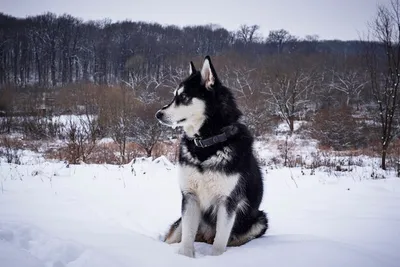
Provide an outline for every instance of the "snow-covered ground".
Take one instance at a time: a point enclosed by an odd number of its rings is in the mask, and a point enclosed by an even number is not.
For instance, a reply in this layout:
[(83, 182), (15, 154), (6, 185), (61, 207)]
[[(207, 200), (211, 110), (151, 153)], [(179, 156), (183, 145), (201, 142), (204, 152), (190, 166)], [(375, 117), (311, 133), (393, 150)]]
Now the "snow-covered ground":
[(262, 208), (269, 214), (270, 228), (265, 236), (240, 247), (230, 248), (220, 257), (209, 256), (211, 245), (196, 243), (196, 260), (177, 255), (178, 244), (170, 245), (160, 242), (160, 237), (180, 214), (180, 195), (176, 174), (176, 167), (164, 158), (152, 159), (137, 159), (135, 163), (121, 166), (109, 165), (70, 165), (60, 162), (51, 162), (27, 154), (20, 165), (0, 163), (0, 267), (67, 267), (127, 266), (131, 267), (154, 266), (243, 266), (247, 265), (268, 266), (363, 266), (399, 266), (400, 258), (400, 179), (386, 173), (386, 179), (371, 180), (372, 164), (361, 167), (354, 167), (352, 172), (333, 173), (317, 169), (313, 175), (310, 169), (290, 168), (263, 168), (266, 189)]

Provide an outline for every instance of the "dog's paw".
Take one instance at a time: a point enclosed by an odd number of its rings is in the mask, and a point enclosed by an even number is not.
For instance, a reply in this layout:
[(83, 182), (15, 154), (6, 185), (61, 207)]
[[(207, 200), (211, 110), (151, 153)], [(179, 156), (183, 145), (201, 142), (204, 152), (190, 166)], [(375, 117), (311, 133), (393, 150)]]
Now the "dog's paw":
[(181, 246), (178, 251), (178, 254), (186, 256), (192, 258), (194, 258), (194, 249), (193, 245), (192, 247)]
[(215, 256), (217, 256), (222, 255), (225, 251), (226, 250), (222, 248), (218, 248), (214, 247), (212, 249), (212, 254), (210, 255)]

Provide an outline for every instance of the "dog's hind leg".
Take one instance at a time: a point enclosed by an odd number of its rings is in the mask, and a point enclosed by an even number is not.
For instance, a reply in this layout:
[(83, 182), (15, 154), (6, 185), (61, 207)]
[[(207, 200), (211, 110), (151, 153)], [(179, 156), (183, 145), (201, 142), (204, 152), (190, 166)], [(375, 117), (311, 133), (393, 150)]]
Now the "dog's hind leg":
[(236, 215), (236, 210), (228, 210), (227, 206), (226, 201), (220, 204), (218, 208), (217, 214), (216, 231), (215, 239), (214, 239), (212, 251), (212, 255), (220, 255), (225, 252), (227, 244), (230, 238), (231, 232), (235, 221)]
[(243, 245), (248, 242), (263, 235), (264, 235), (268, 228), (268, 219), (266, 215), (263, 211), (258, 211), (257, 215), (250, 227), (246, 232), (239, 234), (232, 234), (231, 238), (228, 244), (228, 246), (239, 246)]
[(182, 220), (181, 224), (182, 230), (182, 239), (180, 247), (177, 253), (190, 257), (194, 257), (194, 242), (196, 237), (200, 222), (201, 218), (201, 212), (199, 203), (197, 197), (193, 194), (187, 193), (183, 195), (182, 204)]
[[(164, 238), (164, 242), (168, 243), (169, 244), (180, 243), (182, 238), (182, 229), (181, 218), (180, 218), (172, 224)], [(200, 224), (198, 231), (196, 235), (195, 242), (200, 242), (207, 243), (212, 245), (215, 235), (215, 231), (214, 231), (208, 226), (204, 224)]]
[(172, 224), (164, 240), (164, 242), (168, 243), (169, 244), (177, 243), (181, 242), (182, 233), (182, 229), (181, 218), (180, 218)]

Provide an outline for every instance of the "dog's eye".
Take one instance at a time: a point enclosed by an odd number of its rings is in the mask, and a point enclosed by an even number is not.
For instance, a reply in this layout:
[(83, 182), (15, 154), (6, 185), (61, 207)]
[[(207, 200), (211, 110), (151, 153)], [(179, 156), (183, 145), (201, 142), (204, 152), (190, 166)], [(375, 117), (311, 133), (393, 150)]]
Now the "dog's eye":
[(181, 99), (184, 100), (188, 99), (188, 98), (187, 94), (183, 93), (181, 93), (180, 96)]
[(181, 93), (177, 98), (177, 102), (186, 105), (190, 102), (191, 97), (185, 93)]

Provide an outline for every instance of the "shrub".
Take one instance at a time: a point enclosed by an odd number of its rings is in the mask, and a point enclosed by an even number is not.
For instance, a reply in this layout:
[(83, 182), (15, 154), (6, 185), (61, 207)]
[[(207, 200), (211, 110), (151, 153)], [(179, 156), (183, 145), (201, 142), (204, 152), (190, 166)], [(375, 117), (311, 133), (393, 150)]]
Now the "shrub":
[(353, 117), (351, 113), (351, 108), (344, 106), (336, 110), (333, 110), (329, 108), (322, 109), (317, 112), (312, 122), (311, 137), (319, 141), (319, 146), (329, 147), (335, 150), (355, 149), (363, 147), (367, 145), (367, 139), (363, 132), (363, 128)]

